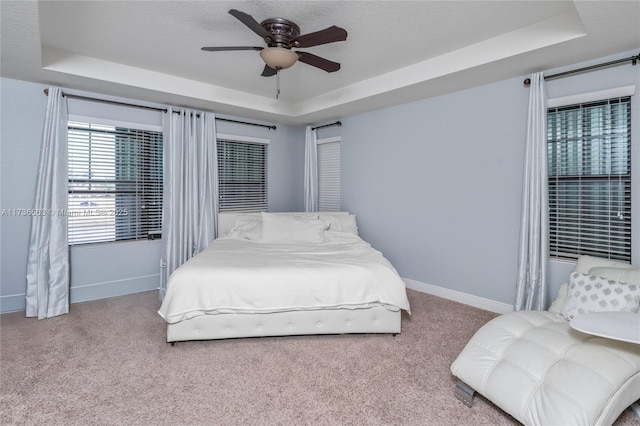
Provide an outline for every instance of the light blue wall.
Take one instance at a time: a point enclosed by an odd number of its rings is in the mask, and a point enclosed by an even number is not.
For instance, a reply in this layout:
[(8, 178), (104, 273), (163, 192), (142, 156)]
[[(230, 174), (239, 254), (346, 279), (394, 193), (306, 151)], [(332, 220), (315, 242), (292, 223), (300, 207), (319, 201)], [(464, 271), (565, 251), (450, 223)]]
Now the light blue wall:
[(523, 152), (522, 140), (527, 110), (527, 93), (520, 78), (473, 89), (343, 119), (342, 134), (342, 191), (343, 209), (356, 213), (362, 237), (385, 254), (404, 278), (468, 293), (503, 302), (510, 302), (514, 291), (506, 284), (513, 281), (517, 258), (519, 198)]
[[(18, 209), (32, 207), (42, 131), (47, 99), (43, 94), (44, 85), (3, 78), (0, 82), (1, 111), (0, 158), (0, 209)], [(161, 242), (157, 240), (124, 242), (77, 246), (70, 251), (71, 275), (71, 303), (155, 289), (159, 286), (159, 265)], [(304, 148), (304, 129), (279, 124), (276, 130), (218, 121), (217, 132), (270, 139), (268, 177), (268, 205), (270, 211), (290, 211), (301, 210), (303, 205), (302, 181)], [(30, 222), (28, 216), (0, 216), (0, 269), (0, 313), (24, 309), (25, 278)], [(162, 113), (128, 108), (124, 109), (105, 104), (69, 100), (69, 114), (75, 114), (153, 124), (162, 124)], [(227, 117), (238, 120), (243, 118)]]
[[(33, 203), (35, 182), (40, 150), (40, 141), (46, 106), (46, 98), (43, 93), (44, 86), (1, 78), (0, 86), (0, 209), (30, 208)], [(26, 263), (29, 239), (30, 222), (29, 217), (1, 215), (0, 220), (0, 312), (24, 308)]]
[[(339, 131), (341, 138), (342, 208), (357, 214), (361, 235), (387, 256), (404, 278), (509, 304), (513, 303), (515, 293), (523, 160), (529, 90), (523, 86), (524, 76), (459, 92), (345, 118)], [(622, 66), (548, 82), (549, 98), (633, 84), (640, 86), (638, 67)], [(639, 165), (640, 143), (638, 95), (633, 100), (634, 228), (634, 263), (640, 263), (639, 207), (640, 197)], [(573, 268), (573, 263), (552, 262), (549, 294), (555, 295), (559, 285)], [(615, 57), (627, 57), (638, 53), (630, 52)]]

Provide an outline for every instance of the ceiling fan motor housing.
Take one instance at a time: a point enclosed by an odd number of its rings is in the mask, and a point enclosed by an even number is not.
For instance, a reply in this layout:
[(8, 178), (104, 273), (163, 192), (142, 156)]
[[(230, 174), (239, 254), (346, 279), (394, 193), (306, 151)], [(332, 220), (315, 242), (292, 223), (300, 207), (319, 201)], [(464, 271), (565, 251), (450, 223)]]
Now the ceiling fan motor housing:
[(268, 31), (272, 35), (269, 37), (265, 37), (265, 41), (269, 47), (281, 47), (289, 49), (292, 47), (298, 47), (294, 41), (293, 45), (291, 41), (300, 35), (300, 28), (294, 22), (281, 18), (270, 18), (261, 22), (260, 25)]

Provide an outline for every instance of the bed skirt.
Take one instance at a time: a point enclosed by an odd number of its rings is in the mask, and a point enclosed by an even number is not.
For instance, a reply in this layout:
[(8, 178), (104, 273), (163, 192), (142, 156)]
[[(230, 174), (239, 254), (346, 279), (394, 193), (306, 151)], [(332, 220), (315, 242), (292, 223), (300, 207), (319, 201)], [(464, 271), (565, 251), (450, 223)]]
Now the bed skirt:
[(274, 336), (360, 333), (401, 333), (401, 310), (392, 311), (382, 305), (368, 308), (356, 309), (326, 309), (282, 312), (258, 314), (228, 314), (202, 315), (167, 326), (167, 342), (236, 338)]

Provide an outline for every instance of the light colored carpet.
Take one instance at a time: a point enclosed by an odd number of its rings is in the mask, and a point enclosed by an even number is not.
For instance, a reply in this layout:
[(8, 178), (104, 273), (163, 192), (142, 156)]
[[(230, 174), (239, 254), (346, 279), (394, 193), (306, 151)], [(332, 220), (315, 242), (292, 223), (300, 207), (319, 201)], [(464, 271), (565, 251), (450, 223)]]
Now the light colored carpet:
[[(395, 337), (388, 335), (354, 335), (279, 337), (178, 343), (174, 348), (165, 342), (165, 324), (156, 312), (159, 307), (156, 292), (144, 293), (71, 305), (71, 314), (40, 321), (15, 313), (0, 315), (1, 395), (0, 420), (3, 425), (313, 425), (496, 425), (517, 424), (513, 419), (481, 397), (476, 397), (474, 406), (468, 409), (452, 395), (455, 381), (448, 368), (474, 332), (495, 314), (440, 298), (408, 290), (413, 316), (403, 316), (402, 334)], [(616, 426), (637, 424), (629, 409), (616, 422)]]

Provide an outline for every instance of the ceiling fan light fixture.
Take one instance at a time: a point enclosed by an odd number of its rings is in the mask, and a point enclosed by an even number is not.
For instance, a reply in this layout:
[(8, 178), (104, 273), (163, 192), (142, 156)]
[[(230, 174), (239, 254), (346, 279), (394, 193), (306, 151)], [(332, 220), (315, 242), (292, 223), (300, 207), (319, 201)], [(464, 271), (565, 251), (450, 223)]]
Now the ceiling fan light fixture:
[(265, 63), (270, 67), (277, 70), (282, 69), (286, 69), (292, 66), (298, 59), (298, 54), (292, 50), (280, 47), (269, 47), (260, 51), (260, 55)]

